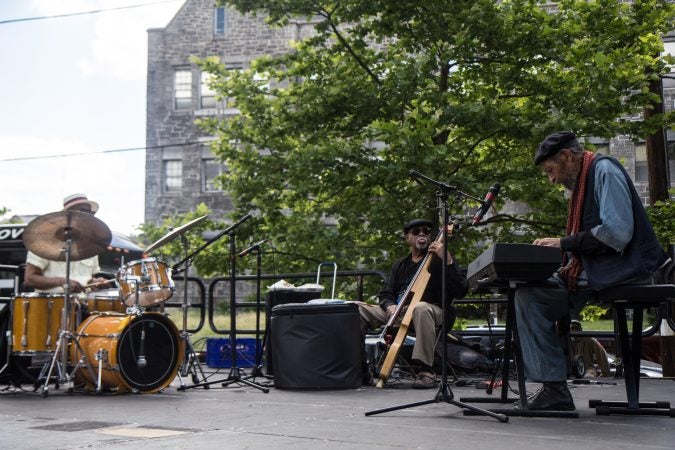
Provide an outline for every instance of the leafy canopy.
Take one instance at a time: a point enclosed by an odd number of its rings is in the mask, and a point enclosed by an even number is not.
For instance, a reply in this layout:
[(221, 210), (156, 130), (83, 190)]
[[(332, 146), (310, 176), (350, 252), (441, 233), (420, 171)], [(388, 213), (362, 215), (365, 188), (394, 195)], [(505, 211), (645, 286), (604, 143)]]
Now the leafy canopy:
[[(224, 97), (233, 97), (241, 114), (231, 118), (203, 120), (201, 125), (219, 137), (213, 149), (228, 167), (221, 184), (232, 196), (239, 216), (254, 209), (260, 212), (252, 231), (273, 241), (280, 253), (275, 263), (286, 271), (314, 269), (319, 261), (335, 261), (340, 269), (369, 268), (387, 269), (394, 258), (406, 252), (399, 238), (402, 224), (412, 217), (436, 218), (437, 199), (434, 185), (415, 183), (408, 174), (411, 168), (479, 199), (495, 180), (503, 186), (496, 208), (520, 213), (493, 215), (483, 226), (459, 228), (451, 247), (465, 265), (483, 248), (473, 244), (491, 239), (529, 242), (534, 235), (560, 235), (564, 229), (566, 206), (560, 188), (549, 184), (532, 164), (533, 150), (547, 132), (569, 128), (581, 135), (608, 138), (620, 134), (642, 137), (672, 122), (670, 114), (655, 116), (647, 122), (624, 120), (660, 100), (648, 91), (649, 80), (668, 71), (660, 37), (673, 28), (673, 6), (666, 0), (639, 0), (629, 4), (613, 0), (559, 2), (556, 12), (544, 10), (542, 1), (438, 0), (433, 2), (377, 0), (224, 0), (220, 3), (263, 17), (272, 28), (309, 20), (317, 24), (312, 36), (295, 42), (287, 54), (257, 58), (246, 71), (227, 71), (215, 56), (198, 61), (202, 68), (215, 74), (214, 88)], [(472, 214), (478, 201), (450, 195), (450, 214)]]

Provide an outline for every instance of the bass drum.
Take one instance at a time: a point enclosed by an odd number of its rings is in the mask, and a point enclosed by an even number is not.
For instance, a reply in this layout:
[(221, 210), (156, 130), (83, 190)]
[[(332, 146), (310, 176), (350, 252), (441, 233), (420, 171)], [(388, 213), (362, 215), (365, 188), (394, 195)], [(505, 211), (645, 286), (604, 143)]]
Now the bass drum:
[(125, 315), (113, 313), (103, 313), (90, 315), (78, 328), (76, 334), (76, 344), (71, 347), (71, 362), (77, 364), (85, 356), (78, 371), (76, 381), (85, 380), (88, 389), (96, 388), (100, 370), (101, 383), (97, 390), (110, 389), (120, 393), (130, 390), (145, 393), (154, 393), (168, 386), (175, 377), (184, 357), (184, 343), (175, 324), (162, 313), (147, 313), (140, 315)]

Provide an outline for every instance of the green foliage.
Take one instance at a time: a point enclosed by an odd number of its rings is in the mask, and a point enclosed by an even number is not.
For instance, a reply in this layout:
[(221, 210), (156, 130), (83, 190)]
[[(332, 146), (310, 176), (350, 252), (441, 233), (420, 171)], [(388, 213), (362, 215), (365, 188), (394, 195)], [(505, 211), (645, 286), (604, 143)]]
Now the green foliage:
[(597, 321), (606, 316), (608, 309), (600, 306), (588, 304), (583, 309), (580, 314), (582, 321), (589, 322), (593, 322)]
[[(468, 264), (489, 240), (530, 242), (534, 236), (559, 235), (564, 231), (566, 208), (560, 188), (550, 185), (532, 164), (533, 150), (544, 135), (556, 129), (572, 129), (581, 134), (608, 138), (617, 134), (644, 136), (672, 118), (657, 115), (647, 123), (620, 119), (658, 100), (648, 91), (650, 77), (666, 72), (666, 62), (658, 56), (662, 48), (660, 36), (673, 28), (673, 5), (668, 1), (640, 0), (628, 4), (617, 0), (559, 2), (556, 14), (544, 11), (542, 1), (444, 0), (435, 1), (221, 0), (243, 12), (263, 15), (272, 28), (305, 18), (319, 19), (314, 36), (293, 43), (293, 52), (259, 58), (245, 71), (227, 71), (216, 58), (201, 59), (200, 66), (216, 75), (213, 87), (223, 97), (234, 98), (241, 114), (226, 120), (205, 119), (201, 125), (220, 138), (213, 149), (229, 168), (221, 181), (236, 205), (236, 217), (253, 210), (261, 212), (255, 223), (255, 235), (270, 238), (277, 248), (276, 263), (286, 271), (312, 271), (320, 261), (335, 261), (341, 270), (364, 267), (387, 270), (395, 256), (405, 252), (400, 240), (402, 223), (414, 216), (435, 219), (435, 187), (411, 182), (410, 168), (478, 197), (496, 180), (504, 187), (496, 204), (498, 211), (506, 202), (530, 205), (528, 214), (497, 214), (480, 226), (459, 229), (451, 246), (461, 264)], [(450, 213), (460, 215), (475, 211), (476, 201), (450, 197)]]
[[(162, 258), (171, 266), (182, 261), (207, 242), (201, 234), (208, 231), (216, 231), (224, 228), (223, 224), (217, 223), (207, 218), (168, 241), (152, 252), (152, 256), (157, 256)], [(222, 255), (228, 255), (227, 242), (227, 236), (208, 246), (193, 259), (193, 266), (201, 276), (220, 275), (229, 272), (229, 258)], [(209, 214), (207, 205), (201, 204), (196, 207), (195, 211), (185, 214), (178, 215), (165, 220), (161, 227), (153, 224), (145, 224), (140, 227), (145, 245), (150, 245), (170, 234), (172, 230), (176, 229), (196, 219)], [(183, 242), (183, 235), (187, 242)]]
[(454, 324), (452, 329), (457, 331), (461, 331), (466, 329), (469, 324), (469, 320), (463, 317), (457, 317)]
[[(648, 214), (656, 235), (664, 249), (666, 249), (671, 245), (675, 245), (675, 202), (671, 198), (665, 201), (658, 201), (647, 208)], [(670, 191), (671, 196), (675, 194), (675, 189)]]

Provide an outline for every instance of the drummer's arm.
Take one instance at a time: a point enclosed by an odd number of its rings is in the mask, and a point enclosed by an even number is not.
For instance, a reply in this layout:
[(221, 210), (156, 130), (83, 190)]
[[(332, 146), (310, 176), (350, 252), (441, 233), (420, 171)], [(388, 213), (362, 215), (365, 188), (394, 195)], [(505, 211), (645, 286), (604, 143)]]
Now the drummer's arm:
[[(44, 289), (49, 289), (63, 286), (66, 282), (66, 277), (48, 277), (44, 275), (42, 269), (27, 262), (24, 277), (24, 284), (28, 287), (39, 290)], [(75, 280), (70, 280), (70, 290), (73, 292), (81, 292), (83, 288), (80, 283)]]

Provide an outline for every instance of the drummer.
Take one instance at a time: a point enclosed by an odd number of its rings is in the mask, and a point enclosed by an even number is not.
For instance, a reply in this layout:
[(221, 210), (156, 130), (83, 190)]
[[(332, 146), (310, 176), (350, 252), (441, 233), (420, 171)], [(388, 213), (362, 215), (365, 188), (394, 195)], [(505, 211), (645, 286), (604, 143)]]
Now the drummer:
[[(25, 286), (42, 292), (63, 293), (66, 282), (66, 261), (52, 261), (41, 257), (29, 251), (27, 255), (24, 282)], [(95, 276), (101, 271), (97, 255), (87, 259), (70, 262), (70, 272), (69, 289), (71, 293), (79, 293), (84, 292), (87, 285), (107, 282), (105, 278)], [(96, 202), (88, 200), (86, 195), (77, 193), (64, 198), (63, 210), (69, 210), (95, 214), (99, 206)], [(101, 284), (99, 288), (106, 288), (107, 284)]]

